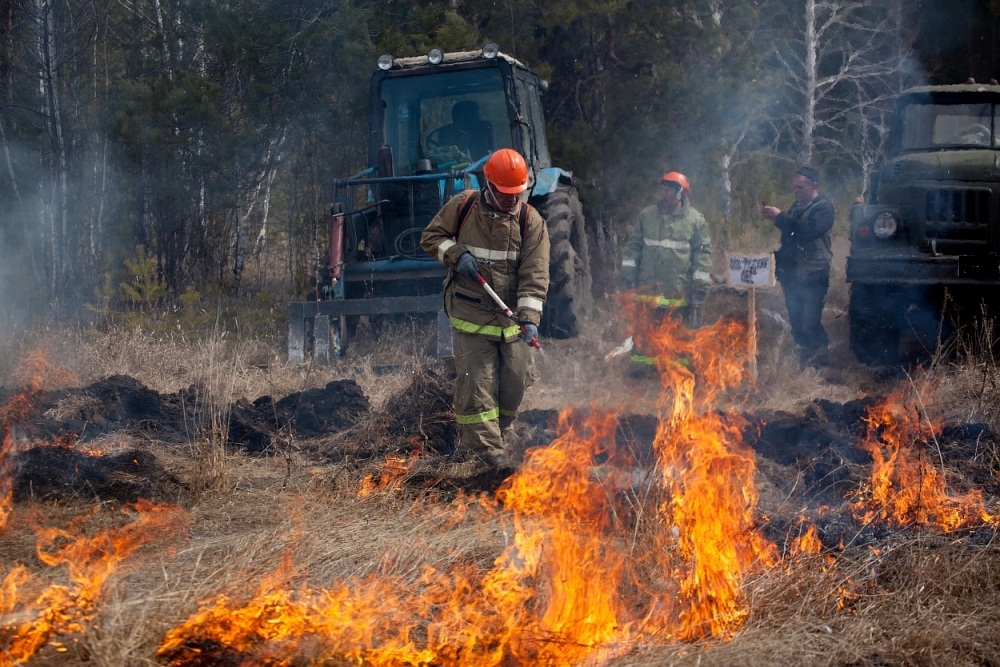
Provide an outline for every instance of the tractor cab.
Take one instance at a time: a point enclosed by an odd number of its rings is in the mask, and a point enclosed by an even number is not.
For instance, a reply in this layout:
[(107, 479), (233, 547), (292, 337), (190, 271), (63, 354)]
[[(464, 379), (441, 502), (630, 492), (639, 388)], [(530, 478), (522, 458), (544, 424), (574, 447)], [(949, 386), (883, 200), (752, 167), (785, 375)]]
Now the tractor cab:
[(391, 151), (392, 176), (411, 176), (431, 170), (438, 172), (463, 168), (480, 161), (497, 148), (514, 148), (520, 152), (534, 171), (549, 167), (551, 162), (545, 137), (539, 94), (541, 83), (536, 76), (514, 58), (488, 48), (480, 51), (445, 54), (435, 50), (426, 56), (396, 59), (384, 55), (371, 82), (371, 138), (369, 146), (370, 164), (385, 167), (379, 160), (380, 151)]
[(420, 248), (419, 241), (424, 228), (449, 198), (465, 189), (479, 189), (484, 183), (482, 168), (493, 150), (512, 147), (523, 155), (529, 168), (528, 200), (546, 220), (553, 245), (552, 280), (541, 325), (543, 336), (573, 337), (591, 301), (590, 261), (582, 210), (571, 173), (551, 165), (540, 96), (546, 84), (519, 61), (487, 43), (481, 50), (445, 53), (435, 48), (423, 56), (400, 58), (382, 54), (370, 83), (368, 148), (369, 166), (355, 175), (333, 181), (329, 255), (317, 271), (315, 299), (290, 304), (289, 359), (301, 360), (310, 355), (321, 360), (342, 355), (360, 317), (396, 318), (404, 314), (438, 314), (438, 355), (450, 355), (450, 328), (442, 310), (442, 289), (448, 268)]

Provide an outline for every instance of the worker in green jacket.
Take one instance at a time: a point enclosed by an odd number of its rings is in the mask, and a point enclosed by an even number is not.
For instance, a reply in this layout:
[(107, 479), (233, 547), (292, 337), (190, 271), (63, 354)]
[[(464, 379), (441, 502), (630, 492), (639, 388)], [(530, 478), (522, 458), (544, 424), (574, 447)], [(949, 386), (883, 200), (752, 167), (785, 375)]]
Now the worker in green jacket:
[[(636, 300), (656, 308), (660, 316), (675, 314), (683, 317), (688, 328), (698, 328), (701, 324), (700, 310), (704, 302), (710, 282), (711, 254), (711, 241), (709, 229), (703, 215), (690, 204), (690, 182), (684, 174), (672, 171), (664, 174), (660, 180), (660, 197), (657, 203), (643, 209), (624, 247), (620, 277), (624, 287), (636, 290)], [(653, 360), (636, 351), (632, 357), (633, 363), (651, 365)]]

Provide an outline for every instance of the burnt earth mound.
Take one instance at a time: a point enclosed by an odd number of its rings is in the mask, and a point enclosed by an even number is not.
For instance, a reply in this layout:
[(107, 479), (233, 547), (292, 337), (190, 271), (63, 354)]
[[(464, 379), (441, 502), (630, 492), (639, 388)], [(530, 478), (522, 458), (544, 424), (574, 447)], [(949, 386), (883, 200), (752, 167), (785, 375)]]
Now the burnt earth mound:
[(348, 429), (370, 414), (369, 401), (355, 380), (334, 380), (323, 387), (290, 394), (275, 402), (271, 396), (263, 396), (252, 402), (241, 400), (230, 407), (228, 439), (231, 446), (240, 448), (249, 453), (260, 454), (274, 451), (272, 445), (283, 431), (301, 438), (315, 438)]
[[(0, 462), (15, 473), (11, 484), (14, 500), (92, 498), (128, 503), (143, 498), (156, 502), (178, 502), (188, 491), (183, 483), (161, 466), (153, 451), (154, 444), (171, 447), (188, 444), (212, 422), (202, 390), (196, 387), (165, 395), (146, 387), (133, 377), (111, 376), (87, 386), (31, 395), (15, 417), (0, 427), (0, 437), (13, 443), (0, 451)], [(265, 396), (253, 402), (241, 401), (218, 413), (229, 415), (229, 446), (254, 454), (273, 451), (272, 440), (286, 432), (310, 438), (346, 429), (370, 412), (368, 401), (354, 380), (339, 380), (320, 388), (290, 394), (278, 401)], [(149, 441), (151, 446), (108, 454), (90, 452), (87, 443), (111, 434), (127, 435), (129, 440)], [(10, 400), (19, 392), (3, 389), (0, 393)]]
[(803, 507), (836, 506), (843, 502), (845, 495), (858, 489), (868, 471), (861, 469), (871, 462), (871, 455), (858, 444), (866, 426), (862, 419), (876, 402), (872, 399), (855, 400), (840, 404), (820, 399), (815, 401), (800, 415), (778, 412), (747, 416), (748, 427), (744, 429), (743, 440), (757, 453), (758, 467), (771, 485), (786, 497), (787, 502), (796, 502)]
[(146, 387), (133, 377), (116, 375), (105, 378), (85, 387), (58, 390), (34, 396), (30, 413), (19, 416), (18, 422), (22, 430), (37, 440), (74, 439), (86, 441), (111, 433), (122, 432), (151, 435), (164, 442), (183, 442), (190, 429), (186, 428), (187, 423), (196, 418), (194, 388), (167, 396)]
[(455, 453), (457, 432), (452, 405), (453, 398), (452, 379), (431, 368), (427, 368), (416, 374), (410, 385), (397, 395), (388, 400), (383, 414), (386, 439), (404, 441), (408, 444), (422, 443), (431, 451), (446, 456)]
[(13, 488), (13, 501), (86, 499), (113, 500), (123, 504), (145, 499), (155, 502), (178, 503), (188, 490), (175, 476), (165, 471), (153, 453), (139, 449), (132, 449), (111, 455), (97, 456), (60, 446), (37, 446), (23, 452), (18, 458)]
[[(213, 416), (228, 415), (229, 442), (232, 447), (252, 453), (266, 452), (279, 432), (288, 431), (302, 437), (315, 437), (350, 427), (370, 411), (368, 400), (354, 380), (336, 380), (323, 387), (290, 394), (276, 401), (267, 395), (252, 402), (243, 399), (226, 408), (210, 407), (203, 389), (195, 386), (170, 394), (163, 394), (148, 388), (132, 377), (116, 375), (98, 381), (85, 387), (59, 390), (35, 396), (27, 414), (19, 415), (16, 424), (7, 424), (8, 428), (16, 427), (25, 437), (41, 442), (78, 440), (83, 443), (112, 433), (125, 433), (169, 444), (185, 444), (211, 427)], [(3, 390), (8, 399), (14, 392)]]
[(358, 461), (362, 463), (392, 455), (410, 456), (414, 454), (435, 455), (450, 457), (456, 452), (457, 432), (452, 405), (452, 387), (454, 380), (441, 371), (430, 366), (416, 372), (407, 387), (387, 400), (384, 409), (376, 413), (371, 412), (357, 419), (347, 428), (329, 432), (311, 442), (301, 443), (300, 449), (330, 462)]

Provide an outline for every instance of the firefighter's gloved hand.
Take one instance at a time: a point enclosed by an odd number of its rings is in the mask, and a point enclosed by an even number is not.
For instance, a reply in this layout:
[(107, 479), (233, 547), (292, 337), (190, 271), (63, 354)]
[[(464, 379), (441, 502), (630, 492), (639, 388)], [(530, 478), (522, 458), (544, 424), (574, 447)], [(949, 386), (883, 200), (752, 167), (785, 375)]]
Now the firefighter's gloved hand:
[(460, 256), (456, 264), (455, 269), (458, 274), (471, 278), (474, 280), (478, 280), (479, 270), (478, 264), (475, 258), (468, 252), (464, 252)]
[(523, 334), (522, 336), (525, 343), (529, 345), (533, 345), (533, 342), (537, 339), (538, 333), (538, 327), (534, 324), (529, 322), (521, 323)]
[(689, 303), (686, 316), (687, 315), (685, 324), (688, 329), (697, 329), (701, 327), (701, 321), (700, 310), (706, 298), (706, 292), (703, 290), (695, 290), (689, 296), (688, 301)]

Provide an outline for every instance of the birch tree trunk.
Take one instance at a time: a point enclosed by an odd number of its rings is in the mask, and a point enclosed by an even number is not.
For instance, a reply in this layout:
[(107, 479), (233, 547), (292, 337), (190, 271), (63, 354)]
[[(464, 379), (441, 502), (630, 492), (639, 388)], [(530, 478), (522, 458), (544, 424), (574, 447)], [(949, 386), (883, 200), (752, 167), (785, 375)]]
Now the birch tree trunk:
[(797, 20), (801, 33), (776, 30), (774, 76), (782, 82), (786, 95), (780, 104), (786, 104), (784, 125), (780, 130), (785, 139), (798, 142), (795, 157), (799, 164), (808, 164), (817, 160), (817, 153), (852, 158), (860, 164), (865, 160), (861, 153), (871, 149), (871, 140), (881, 143), (871, 132), (878, 133), (879, 116), (887, 113), (887, 101), (899, 91), (905, 65), (911, 49), (912, 37), (904, 34), (900, 0), (887, 0), (881, 3), (866, 3), (861, 0), (802, 0), (802, 15)]
[(803, 122), (802, 136), (798, 158), (799, 164), (810, 164), (813, 156), (813, 137), (816, 126), (816, 111), (818, 87), (817, 80), (817, 67), (818, 37), (816, 23), (816, 0), (805, 0), (805, 32), (804, 36), (805, 52), (804, 64), (805, 106), (802, 122)]
[(38, 0), (37, 15), (39, 57), (39, 87), (42, 97), (41, 113), (45, 119), (50, 142), (49, 167), (48, 201), (43, 204), (46, 214), (50, 243), (50, 298), (58, 295), (68, 283), (72, 268), (68, 243), (68, 213), (67, 209), (68, 171), (57, 66), (58, 55), (55, 17), (53, 4), (45, 0)]

